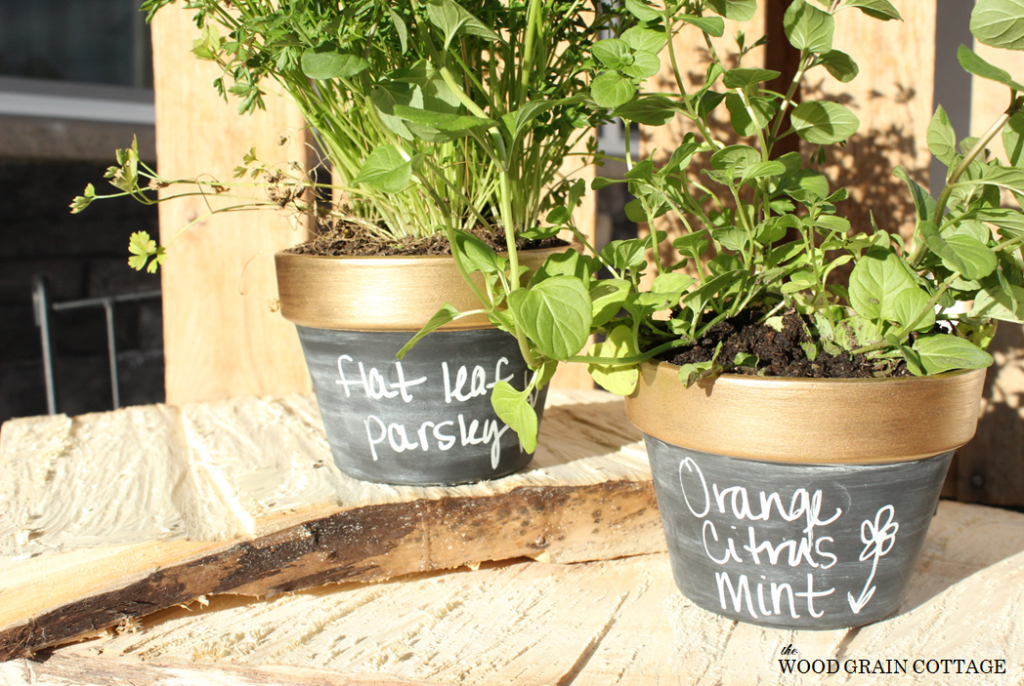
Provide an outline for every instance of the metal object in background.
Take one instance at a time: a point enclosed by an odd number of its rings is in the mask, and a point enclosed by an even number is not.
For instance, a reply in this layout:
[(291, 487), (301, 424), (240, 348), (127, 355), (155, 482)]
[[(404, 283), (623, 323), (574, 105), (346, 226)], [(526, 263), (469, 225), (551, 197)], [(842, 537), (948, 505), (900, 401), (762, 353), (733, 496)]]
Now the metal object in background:
[(56, 415), (56, 383), (54, 365), (54, 353), (52, 312), (98, 307), (103, 307), (105, 312), (113, 409), (120, 408), (119, 377), (118, 372), (114, 307), (117, 303), (141, 301), (160, 298), (162, 292), (158, 289), (54, 303), (49, 298), (47, 280), (44, 275), (38, 274), (33, 277), (33, 303), (36, 324), (40, 330), (48, 413)]

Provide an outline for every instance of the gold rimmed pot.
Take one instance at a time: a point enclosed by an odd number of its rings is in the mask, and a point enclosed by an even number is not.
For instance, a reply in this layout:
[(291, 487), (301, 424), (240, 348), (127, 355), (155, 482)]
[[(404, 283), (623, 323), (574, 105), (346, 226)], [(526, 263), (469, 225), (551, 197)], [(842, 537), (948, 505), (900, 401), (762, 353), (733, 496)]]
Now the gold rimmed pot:
[(934, 376), (891, 379), (790, 379), (724, 375), (686, 388), (677, 380), (678, 367), (666, 363), (642, 365), (637, 390), (626, 401), (627, 415), (645, 436), (676, 584), (685, 595), (702, 608), (744, 622), (793, 629), (829, 629), (869, 624), (897, 611), (905, 595), (954, 451), (974, 436), (986, 370), (961, 371)]
[[(446, 302), (462, 312), (481, 308), (475, 293), (463, 280), (452, 256), (372, 257), (322, 257), (281, 252), (275, 256), (282, 316), (296, 324), (334, 460), (341, 472), (358, 479), (390, 484), (447, 485), (497, 478), (525, 467), (532, 457), (523, 451), (515, 434), (496, 416), (490, 403), (490, 391), (496, 381), (504, 379), (520, 390), (526, 387), (529, 371), (514, 337), (495, 328), (484, 315), (460, 318), (425, 337), (399, 361), (395, 355)], [(521, 263), (534, 271), (552, 254), (567, 248), (519, 252)], [(532, 399), (539, 416), (543, 411), (544, 391)]]

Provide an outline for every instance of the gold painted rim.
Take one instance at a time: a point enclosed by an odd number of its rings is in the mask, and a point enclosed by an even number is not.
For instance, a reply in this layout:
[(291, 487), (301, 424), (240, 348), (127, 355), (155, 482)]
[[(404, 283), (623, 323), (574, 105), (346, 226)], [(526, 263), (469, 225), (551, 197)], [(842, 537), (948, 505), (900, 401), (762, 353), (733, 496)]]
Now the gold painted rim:
[[(461, 311), (479, 309), (481, 305), (473, 291), (463, 280), (452, 256), (345, 257), (304, 255), (277, 252), (275, 258), (281, 312), (284, 318), (298, 325), (324, 329), (359, 331), (418, 331), (440, 307), (447, 303)], [(552, 249), (519, 251), (520, 263), (528, 268), (527, 278), (551, 255), (581, 246), (572, 244)], [(457, 320), (441, 328), (447, 330), (462, 330), (494, 328), (485, 315), (472, 315)], [(483, 289), (482, 274), (473, 274), (478, 287)]]
[(932, 376), (891, 379), (812, 379), (726, 375), (685, 388), (677, 376), (677, 365), (642, 363), (637, 389), (626, 400), (627, 417), (643, 432), (668, 443), (698, 451), (741, 458), (788, 463), (864, 464), (907, 461), (930, 457), (961, 447), (973, 437), (977, 425), (986, 370), (965, 370)]

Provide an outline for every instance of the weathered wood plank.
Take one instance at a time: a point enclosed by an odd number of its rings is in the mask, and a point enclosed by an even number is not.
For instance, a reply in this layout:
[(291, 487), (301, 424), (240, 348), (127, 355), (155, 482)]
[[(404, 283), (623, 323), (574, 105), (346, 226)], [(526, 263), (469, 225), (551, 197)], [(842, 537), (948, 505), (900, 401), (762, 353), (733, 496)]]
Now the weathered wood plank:
[[(302, 241), (307, 233), (303, 223), (276, 211), (262, 211), (222, 214), (200, 221), (174, 241), (162, 270), (167, 402), (174, 404), (246, 395), (281, 395), (312, 389), (295, 329), (276, 312), (277, 294), (273, 253)], [(233, 168), (242, 163), (243, 155), (254, 146), (261, 160), (271, 164), (306, 163), (307, 153), (303, 119), (294, 105), (271, 91), (266, 98), (267, 110), (249, 117), (236, 114), (237, 102), (223, 102), (210, 84), (222, 74), (215, 63), (196, 60), (191, 53), (192, 41), (199, 36), (190, 11), (176, 5), (156, 14), (152, 27), (158, 170), (166, 177), (231, 180)], [(230, 204), (221, 197), (192, 197), (159, 206), (162, 243), (168, 241), (212, 207)]]
[(596, 390), (551, 394), (535, 459), (524, 472), (491, 482), (448, 488), (393, 487), (350, 480), (334, 467), (312, 398), (300, 395), (278, 400), (248, 398), (175, 407), (153, 406), (74, 418), (52, 417), (17, 420), (4, 425), (0, 447), (0, 494), (4, 494), (0, 534), (0, 570), (0, 658), (50, 645), (202, 596), (228, 592), (262, 596), (339, 581), (369, 580), (524, 556), (557, 562), (613, 558), (665, 549), (645, 453), (617, 398)]
[[(135, 684), (212, 683), (295, 683), (303, 677), (327, 684), (459, 684), (463, 686), (570, 684), (577, 686), (693, 684), (836, 684), (885, 683), (960, 684), (1019, 683), (1024, 676), (1024, 625), (1024, 515), (970, 505), (943, 502), (912, 582), (912, 594), (893, 618), (855, 631), (794, 632), (731, 622), (693, 606), (675, 590), (666, 556), (659, 554), (572, 565), (524, 563), (486, 565), (478, 571), (419, 575), (381, 584), (348, 584), (289, 594), (254, 603), (225, 595), (204, 607), (174, 608), (108, 638), (57, 650), (44, 662), (13, 661), (2, 667), (9, 683), (62, 684), (119, 683), (109, 678), (132, 679)], [(848, 661), (899, 659), (1005, 659), (1007, 675), (930, 674), (866, 675), (841, 672), (833, 675), (780, 674), (780, 650), (791, 644), (801, 659)]]

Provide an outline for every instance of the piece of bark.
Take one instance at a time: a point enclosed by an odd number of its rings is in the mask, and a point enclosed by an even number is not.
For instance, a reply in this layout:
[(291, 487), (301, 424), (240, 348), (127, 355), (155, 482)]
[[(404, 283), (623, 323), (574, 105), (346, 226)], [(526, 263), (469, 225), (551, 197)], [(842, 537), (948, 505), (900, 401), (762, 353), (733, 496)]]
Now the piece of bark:
[(263, 596), (341, 581), (385, 579), (400, 575), (525, 556), (558, 563), (605, 559), (665, 549), (645, 452), (618, 399), (600, 391), (552, 393), (535, 459), (525, 471), (500, 480), (456, 487), (394, 487), (355, 481), (336, 471), (312, 399), (304, 395), (275, 400), (249, 398), (172, 407), (148, 406), (74, 418), (50, 417), (15, 420), (4, 425), (0, 441), (0, 573), (0, 660), (27, 653), (203, 597), (227, 592)]
[[(205, 607), (175, 608), (109, 638), (57, 650), (44, 662), (15, 661), (4, 666), (9, 683), (28, 682), (30, 671), (41, 684), (105, 684), (128, 678), (137, 686), (153, 684), (294, 683), (412, 684), (476, 686), (562, 684), (589, 686), (707, 685), (884, 683), (951, 684), (1019, 683), (1024, 677), (1024, 627), (1018, 619), (1024, 614), (1024, 515), (977, 506), (943, 502), (911, 582), (912, 592), (894, 617), (858, 630), (788, 631), (734, 622), (694, 606), (676, 591), (665, 554), (570, 565), (523, 563), (486, 565), (478, 571), (425, 574), (377, 584), (347, 584), (288, 594), (256, 603), (224, 595)], [(780, 651), (789, 644), (798, 650), (792, 659), (883, 662), (887, 659), (1005, 659), (1006, 676), (912, 672), (891, 676), (852, 674), (781, 674)]]

